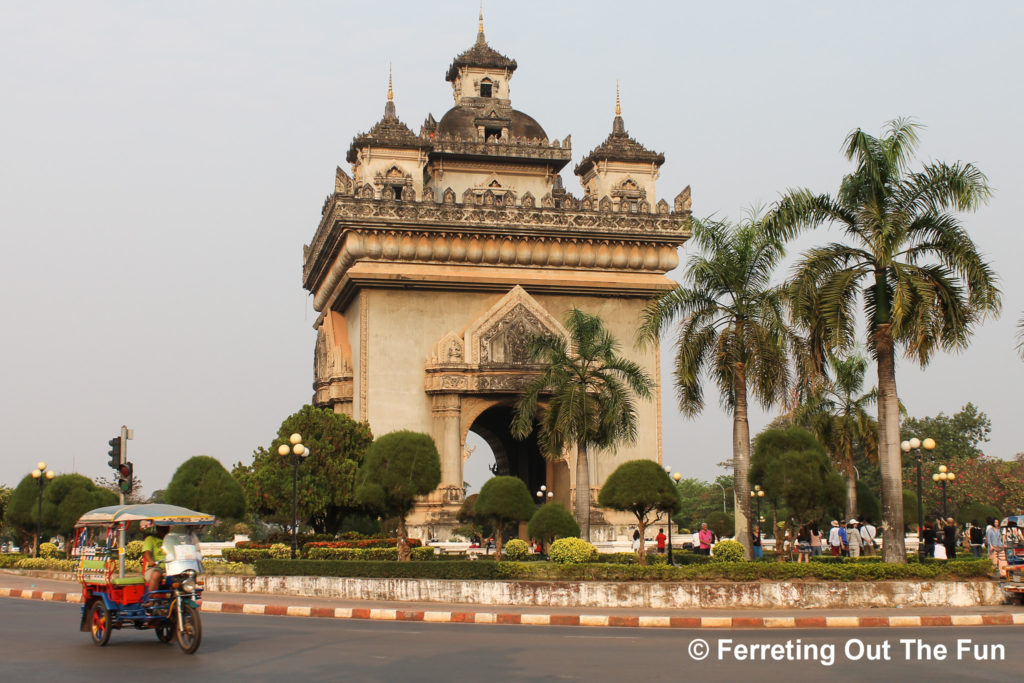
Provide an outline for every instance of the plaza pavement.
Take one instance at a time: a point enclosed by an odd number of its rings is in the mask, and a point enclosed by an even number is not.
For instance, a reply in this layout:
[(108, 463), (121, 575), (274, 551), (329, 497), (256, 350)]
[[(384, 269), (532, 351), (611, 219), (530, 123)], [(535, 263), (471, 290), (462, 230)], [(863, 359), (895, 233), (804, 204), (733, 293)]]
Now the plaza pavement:
[[(1024, 608), (1011, 606), (905, 608), (803, 609), (672, 610), (625, 608), (620, 609), (555, 607), (551, 608), (403, 602), (393, 601), (363, 601), (299, 596), (250, 593), (222, 593), (206, 591), (201, 602), (203, 611), (241, 614), (415, 622), (662, 628), (711, 629), (919, 627), (1024, 625)], [(81, 591), (78, 582), (0, 571), (0, 597), (80, 603)]]

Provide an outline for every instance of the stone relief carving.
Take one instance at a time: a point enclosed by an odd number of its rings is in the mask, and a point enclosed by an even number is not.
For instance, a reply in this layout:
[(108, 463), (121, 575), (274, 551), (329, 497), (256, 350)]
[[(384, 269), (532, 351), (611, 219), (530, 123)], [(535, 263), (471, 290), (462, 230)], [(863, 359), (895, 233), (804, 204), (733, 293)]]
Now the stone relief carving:
[(678, 213), (689, 213), (691, 210), (691, 190), (689, 185), (674, 199), (675, 211)]
[(528, 348), (532, 336), (548, 333), (543, 324), (521, 303), (510, 311), (489, 330), (481, 335), (479, 351), (481, 365), (495, 364), (514, 365), (524, 365), (529, 363)]

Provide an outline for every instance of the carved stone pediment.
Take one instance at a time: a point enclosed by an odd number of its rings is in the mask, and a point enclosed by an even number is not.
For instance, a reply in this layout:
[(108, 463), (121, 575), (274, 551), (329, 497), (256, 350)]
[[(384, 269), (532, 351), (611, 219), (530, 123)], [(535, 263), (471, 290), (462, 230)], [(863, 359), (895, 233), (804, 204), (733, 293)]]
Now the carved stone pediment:
[(552, 334), (568, 338), (568, 333), (558, 321), (521, 287), (517, 285), (487, 312), (468, 327), (464, 335), (468, 364), (481, 366), (497, 365), (512, 365), (521, 366), (530, 365), (527, 353), (530, 338), (535, 335)]
[(516, 286), (487, 311), (467, 326), (461, 335), (451, 331), (439, 340), (426, 364), (428, 393), (460, 392), (505, 393), (522, 391), (536, 374), (537, 366), (529, 360), (529, 343), (534, 336), (552, 334), (568, 339), (568, 334), (563, 325), (520, 286)]

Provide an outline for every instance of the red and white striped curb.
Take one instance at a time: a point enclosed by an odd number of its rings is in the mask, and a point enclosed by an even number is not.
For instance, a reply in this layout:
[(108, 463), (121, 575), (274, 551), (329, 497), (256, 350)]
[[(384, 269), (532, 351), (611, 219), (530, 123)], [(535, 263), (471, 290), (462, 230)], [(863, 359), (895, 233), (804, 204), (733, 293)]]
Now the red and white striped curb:
[[(259, 615), (440, 623), (510, 624), (528, 625), (708, 629), (911, 627), (1024, 625), (1024, 613), (898, 616), (810, 616), (788, 617), (694, 617), (607, 615), (569, 615), (522, 613), (406, 610), (400, 609), (355, 608), (272, 605), (256, 603), (234, 603), (202, 600), (202, 611), (207, 612)], [(74, 603), (81, 603), (81, 594), (0, 588), (0, 597), (8, 597)]]

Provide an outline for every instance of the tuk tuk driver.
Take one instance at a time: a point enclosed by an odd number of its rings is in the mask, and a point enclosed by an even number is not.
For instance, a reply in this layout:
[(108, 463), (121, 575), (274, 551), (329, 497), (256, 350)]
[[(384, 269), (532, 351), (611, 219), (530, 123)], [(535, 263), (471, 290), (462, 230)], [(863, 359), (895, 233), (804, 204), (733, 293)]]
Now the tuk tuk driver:
[(143, 542), (143, 552), (142, 556), (145, 569), (144, 577), (147, 585), (147, 590), (151, 592), (159, 590), (164, 576), (164, 571), (160, 563), (165, 560), (166, 554), (163, 548), (163, 539), (168, 532), (169, 527), (156, 525), (152, 520), (145, 520), (140, 523), (140, 528), (148, 533)]

